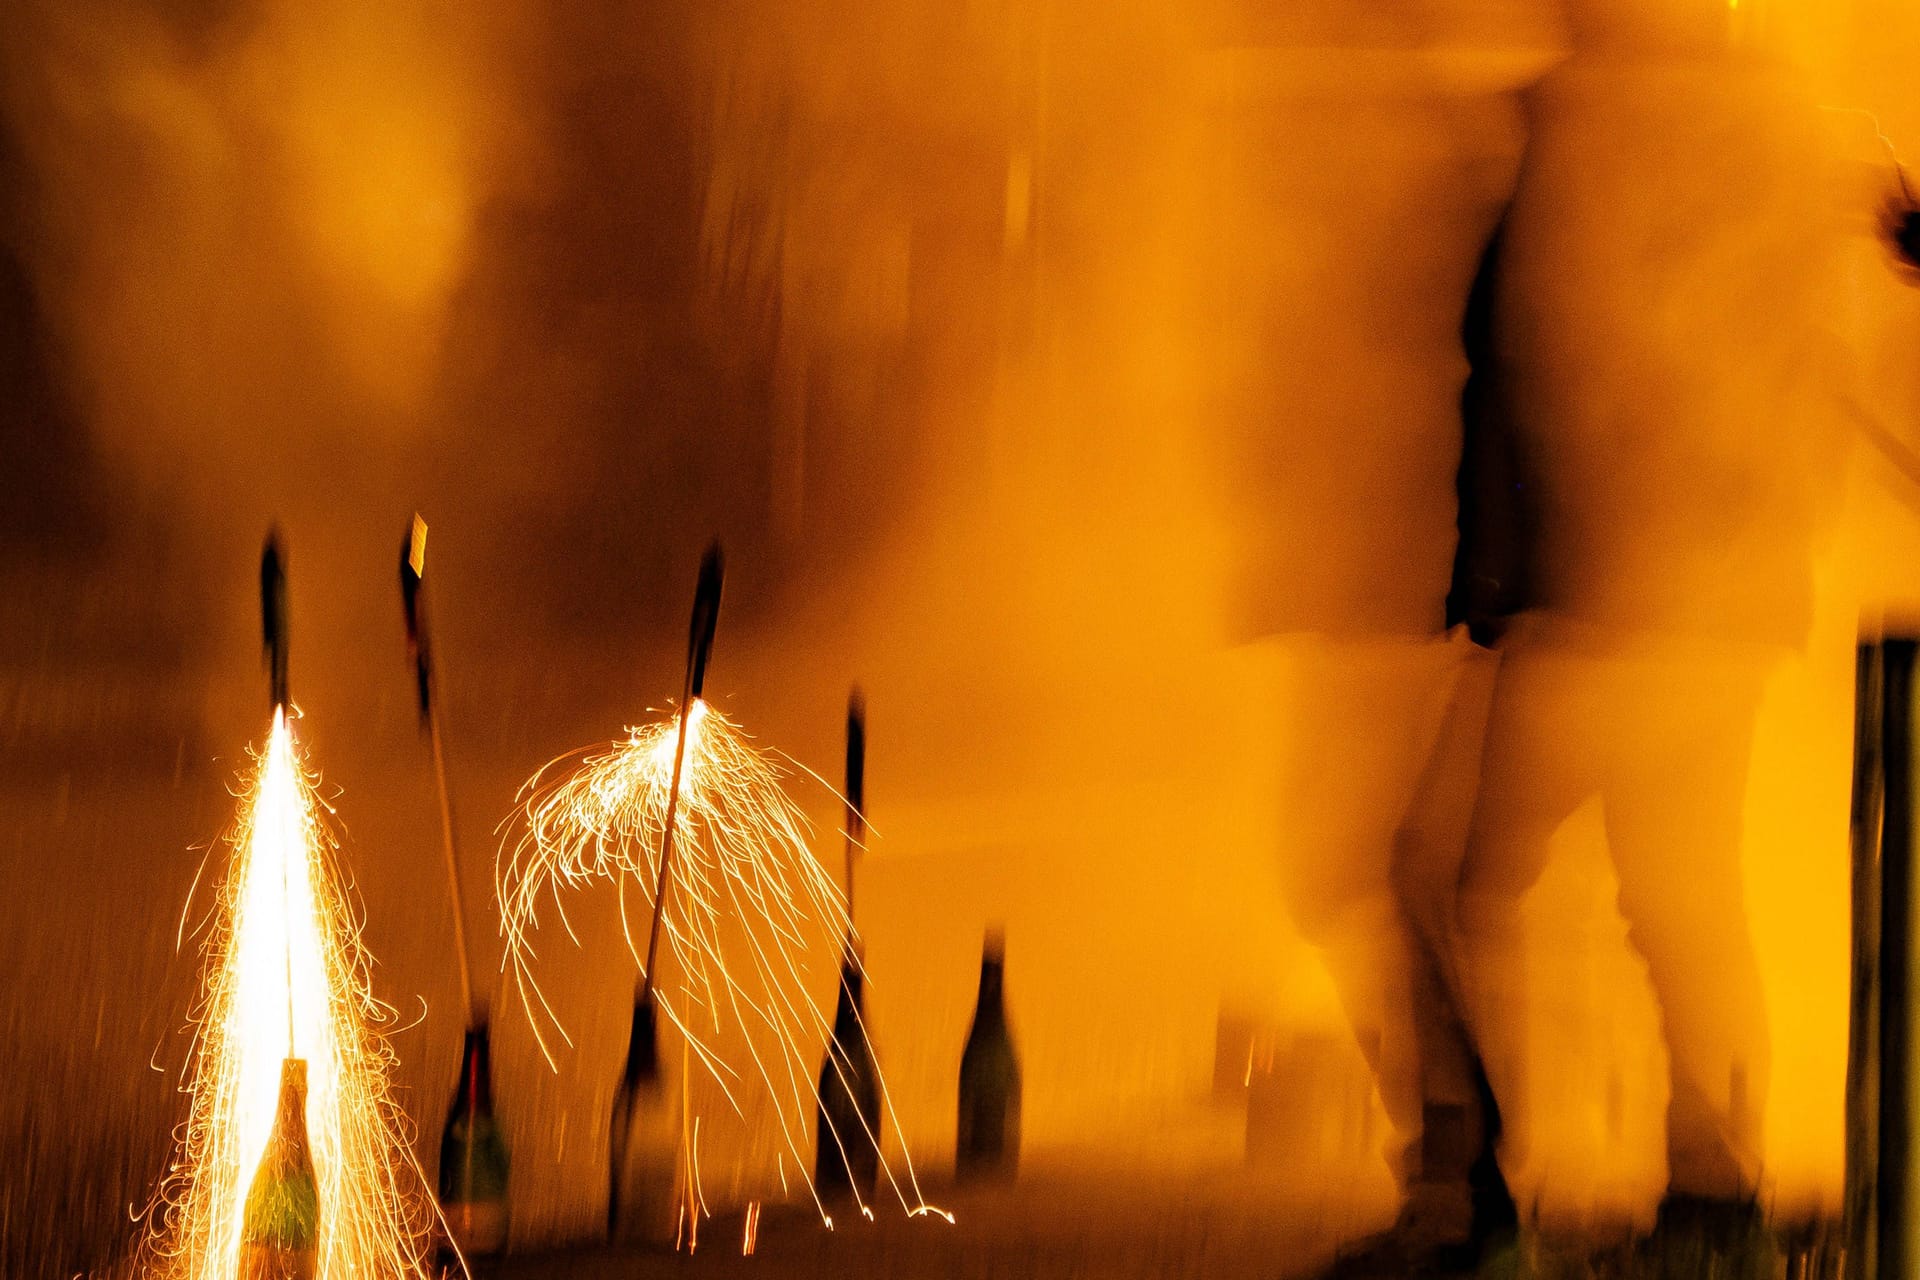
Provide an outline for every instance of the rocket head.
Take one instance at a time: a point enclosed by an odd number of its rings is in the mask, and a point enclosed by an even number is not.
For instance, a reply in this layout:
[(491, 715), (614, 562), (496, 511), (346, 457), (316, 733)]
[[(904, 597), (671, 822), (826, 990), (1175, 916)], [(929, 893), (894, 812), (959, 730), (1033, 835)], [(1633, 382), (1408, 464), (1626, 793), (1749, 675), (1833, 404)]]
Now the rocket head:
[(688, 678), (689, 701), (702, 696), (706, 669), (717, 627), (724, 575), (724, 559), (718, 540), (710, 544), (702, 558), (691, 621)]
[(415, 513), (401, 543), (399, 571), (403, 605), (409, 646), (418, 646), (421, 632), (419, 613), (420, 605), (420, 591), (423, 584), (427, 527), (423, 519)]
[(864, 775), (866, 748), (866, 736), (864, 696), (859, 688), (855, 687), (850, 694), (847, 713), (845, 797), (848, 809), (849, 831), (857, 837), (859, 827), (864, 826)]
[(409, 654), (415, 663), (419, 709), (423, 720), (430, 714), (431, 692), (430, 660), (424, 615), (423, 589), (427, 530), (426, 522), (416, 512), (401, 543), (399, 575)]
[(269, 530), (261, 559), (261, 593), (264, 649), (269, 667), (271, 701), (276, 708), (288, 705), (288, 636), (285, 558), (279, 531), (275, 526)]

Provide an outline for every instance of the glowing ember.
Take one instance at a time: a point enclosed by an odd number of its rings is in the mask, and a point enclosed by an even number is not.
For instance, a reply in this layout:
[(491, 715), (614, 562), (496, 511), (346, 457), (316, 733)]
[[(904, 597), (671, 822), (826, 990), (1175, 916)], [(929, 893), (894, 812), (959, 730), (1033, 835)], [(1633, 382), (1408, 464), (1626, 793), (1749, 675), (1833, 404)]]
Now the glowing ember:
[[(655, 979), (653, 997), (738, 1112), (741, 1087), (765, 1090), (787, 1153), (806, 1178), (808, 1123), (817, 1103), (814, 1073), (829, 1021), (808, 996), (808, 975), (816, 959), (823, 972), (836, 972), (850, 923), (840, 891), (810, 851), (808, 818), (781, 788), (782, 770), (709, 703), (692, 701), (661, 924), (668, 954), (659, 967), (677, 980)], [(628, 739), (580, 759), (578, 769), (553, 781), (549, 775), (580, 752), (550, 763), (522, 788), (521, 835), (496, 876), (507, 960), (535, 1028), (553, 1016), (531, 975), (532, 937), (542, 896), (549, 896), (566, 925), (560, 891), (607, 879), (617, 883), (628, 946), (643, 968), (647, 940), (627, 913), (628, 880), (653, 904), (680, 723), (678, 717), (629, 731)], [(899, 1176), (883, 1161), (887, 1182), (909, 1213), (941, 1213), (922, 1200), (909, 1156)], [(737, 1034), (751, 1063), (729, 1063), (717, 1044), (723, 1028)], [(873, 1142), (871, 1134), (843, 1134), (840, 1142)]]
[(301, 762), (283, 709), (276, 709), (270, 739), (242, 801), (241, 818), (228, 838), (232, 859), (203, 951), (208, 963), (191, 1068), (191, 1111), (178, 1156), (163, 1191), (153, 1272), (199, 1280), (230, 1280), (238, 1271), (244, 1201), (273, 1126), (283, 1060), (291, 1054), (307, 1060), (311, 1074), (307, 1118), (319, 1194), (321, 1279), (426, 1277), (431, 1203), (419, 1193), (424, 1181), (405, 1140), (404, 1119), (389, 1097), (387, 1076), (392, 1057), (374, 1030), (392, 1015), (369, 990), (368, 967), (314, 782)]

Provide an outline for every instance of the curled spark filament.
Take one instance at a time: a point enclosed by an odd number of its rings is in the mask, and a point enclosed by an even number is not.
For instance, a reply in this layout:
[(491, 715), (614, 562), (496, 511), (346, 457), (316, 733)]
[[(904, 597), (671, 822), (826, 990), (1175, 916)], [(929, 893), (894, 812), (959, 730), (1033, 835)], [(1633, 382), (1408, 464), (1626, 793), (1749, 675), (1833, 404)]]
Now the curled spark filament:
[[(836, 972), (850, 925), (844, 896), (811, 850), (811, 821), (783, 789), (784, 770), (720, 711), (697, 697), (686, 706), (686, 743), (676, 795), (673, 782), (681, 716), (633, 728), (622, 741), (559, 758), (538, 772), (521, 790), (512, 844), (504, 843), (496, 877), (505, 960), (548, 1062), (555, 1062), (544, 1025), (566, 1038), (533, 973), (535, 934), (547, 904), (576, 943), (580, 940), (566, 916), (565, 895), (599, 882), (614, 882), (627, 947), (644, 973), (652, 929), (665, 941), (650, 980), (654, 1001), (734, 1111), (743, 1116), (743, 1090), (767, 1098), (780, 1144), (804, 1171), (809, 1122), (817, 1101), (814, 1067), (831, 1022), (809, 995), (814, 973)], [(882, 1160), (888, 1185), (908, 1213), (938, 1213), (921, 1198), (909, 1155), (896, 1168)], [(651, 926), (637, 931), (626, 902), (633, 887), (652, 913)], [(877, 1133), (832, 1134), (835, 1143), (877, 1142)], [(671, 851), (662, 877), (662, 849)]]
[(273, 1128), (283, 1058), (295, 1056), (309, 1063), (307, 1118), (320, 1210), (318, 1260), (321, 1280), (360, 1276), (402, 1280), (429, 1275), (426, 1246), (433, 1210), (387, 1083), (392, 1057), (378, 1031), (393, 1015), (373, 994), (353, 908), (314, 776), (303, 763), (283, 707), (276, 709), (269, 737), (240, 796), (240, 817), (225, 839), (230, 862), (202, 946), (205, 970), (189, 1067), (189, 1113), (172, 1170), (160, 1191), (149, 1273), (184, 1280), (228, 1280), (238, 1274), (245, 1200)]

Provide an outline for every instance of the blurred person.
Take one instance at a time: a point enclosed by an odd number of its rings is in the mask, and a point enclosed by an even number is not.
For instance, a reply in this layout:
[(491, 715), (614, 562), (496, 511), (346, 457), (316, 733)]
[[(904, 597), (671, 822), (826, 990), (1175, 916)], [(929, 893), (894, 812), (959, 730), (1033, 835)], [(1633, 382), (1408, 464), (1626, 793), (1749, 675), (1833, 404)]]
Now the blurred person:
[(1461, 969), (1454, 926), (1458, 889), (1478, 787), (1485, 734), (1499, 667), (1498, 646), (1510, 621), (1529, 602), (1531, 549), (1538, 522), (1493, 358), (1493, 298), (1504, 232), (1497, 227), (1482, 255), (1465, 310), (1460, 336), (1470, 371), (1460, 402), (1461, 454), (1456, 480), (1458, 533), (1445, 612), (1456, 663), (1446, 709), (1414, 793), (1393, 839), (1392, 878), (1417, 940), (1415, 975), (1421, 997), (1414, 1006), (1424, 1108), (1422, 1160), (1425, 1189), (1454, 1200), (1453, 1221), (1466, 1221), (1467, 1233), (1445, 1241), (1433, 1260), (1470, 1263), (1518, 1225), (1513, 1199), (1493, 1154), (1501, 1124), (1499, 1109), (1467, 1027), (1461, 999)]
[(1841, 300), (1845, 252), (1867, 229), (1870, 202), (1838, 163), (1827, 121), (1786, 70), (1739, 39), (1741, 15), (1718, 0), (1663, 5), (1577, 1), (1568, 9), (1574, 52), (1531, 96), (1527, 147), (1507, 228), (1496, 298), (1496, 358), (1521, 470), (1537, 510), (1525, 607), (1505, 630), (1458, 904), (1466, 1006), (1505, 1121), (1500, 1160), (1510, 1178), (1529, 1167), (1531, 1109), (1525, 1060), (1520, 899), (1542, 874), (1553, 835), (1578, 806), (1599, 799), (1630, 943), (1646, 964), (1668, 1052), (1667, 1185), (1655, 1231), (1705, 1232), (1723, 1243), (1756, 1222), (1770, 1049), (1764, 999), (1742, 894), (1742, 819), (1757, 711), (1770, 674), (1806, 647), (1813, 614), (1813, 555), (1839, 503), (1846, 452), (1838, 389), (1851, 380)]
[[(1513, 191), (1521, 140), (1517, 89), (1552, 43), (1545, 31), (1515, 28), (1458, 42), (1441, 19), (1485, 17), (1482, 5), (1372, 10), (1317, 4), (1295, 13), (1281, 36), (1246, 19), (1218, 33), (1236, 60), (1232, 94), (1221, 93), (1186, 163), (1206, 182), (1206, 239), (1189, 261), (1201, 331), (1217, 335), (1202, 369), (1202, 411), (1223, 440), (1240, 635), (1261, 638), (1285, 670), (1287, 736), (1299, 746), (1278, 779), (1287, 830), (1277, 863), (1286, 902), (1300, 932), (1322, 955), (1392, 1126), (1385, 1157), (1404, 1199), (1394, 1227), (1346, 1249), (1342, 1271), (1465, 1265), (1510, 1209), (1496, 1171), (1475, 1190), (1472, 1163), (1488, 1124), (1484, 1085), (1450, 993), (1451, 895), (1464, 851), (1478, 761), (1478, 724), (1492, 680), (1486, 634), (1469, 635), (1466, 591), (1451, 586), (1457, 570), (1462, 487), (1477, 494), (1488, 450), (1463, 446), (1464, 320), (1488, 241)], [(1263, 36), (1269, 76), (1247, 70)]]
[(1403, 926), (1407, 1020), (1399, 1030), (1411, 1056), (1411, 1072), (1400, 1082), (1383, 1073), (1381, 1085), (1409, 1091), (1419, 1104), (1419, 1127), (1407, 1153), (1407, 1205), (1394, 1227), (1341, 1258), (1335, 1273), (1466, 1271), (1509, 1241), (1518, 1222), (1515, 1204), (1493, 1152), (1502, 1126), (1498, 1107), (1466, 1022), (1454, 920), (1503, 634), (1529, 601), (1532, 541), (1539, 526), (1503, 391), (1494, 373), (1493, 298), (1503, 234), (1497, 225), (1483, 251), (1466, 300), (1459, 338), (1469, 371), (1459, 402), (1460, 455), (1456, 476), (1456, 538), (1437, 685), (1445, 700), (1438, 727), (1421, 737), (1424, 760), (1392, 836), (1387, 862), (1388, 892)]

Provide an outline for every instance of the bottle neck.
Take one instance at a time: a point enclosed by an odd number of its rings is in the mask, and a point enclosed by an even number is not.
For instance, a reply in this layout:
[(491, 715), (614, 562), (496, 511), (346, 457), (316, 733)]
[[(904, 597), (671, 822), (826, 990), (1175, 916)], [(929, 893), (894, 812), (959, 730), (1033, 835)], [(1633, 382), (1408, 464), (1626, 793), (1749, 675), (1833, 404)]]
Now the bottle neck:
[(629, 1045), (623, 1078), (626, 1087), (632, 1088), (658, 1080), (659, 1074), (655, 1012), (650, 994), (635, 1001)]
[(997, 958), (989, 956), (982, 960), (976, 1011), (976, 1024), (997, 1024), (1004, 1021), (1003, 986), (1003, 962)]
[(310, 1158), (306, 1110), (307, 1092), (304, 1061), (289, 1059), (283, 1063), (280, 1093), (273, 1135), (270, 1140), (270, 1149), (277, 1148), (290, 1163)]
[(859, 966), (850, 957), (843, 961), (835, 1015), (834, 1034), (836, 1040), (846, 1043), (860, 1035), (863, 1009), (863, 974)]
[(488, 1026), (483, 1023), (466, 1031), (461, 1074), (455, 1106), (460, 1111), (491, 1112), (492, 1106), (490, 1072), (490, 1038)]

